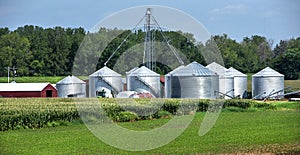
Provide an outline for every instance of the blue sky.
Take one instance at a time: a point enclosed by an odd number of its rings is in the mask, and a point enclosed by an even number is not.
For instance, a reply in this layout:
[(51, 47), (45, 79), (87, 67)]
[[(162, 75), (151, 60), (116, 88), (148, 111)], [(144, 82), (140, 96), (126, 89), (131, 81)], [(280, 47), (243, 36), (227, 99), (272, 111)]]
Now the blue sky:
[(185, 12), (193, 17), (201, 23), (213, 35), (221, 35), (225, 32), (231, 38), (240, 41), (246, 36), (250, 37), (253, 35), (261, 35), (273, 40), (277, 43), (282, 40), (298, 37), (300, 36), (300, 21), (298, 16), (300, 15), (300, 1), (296, 0), (242, 0), (209, 0), (205, 1), (179, 0), (86, 0), (82, 1), (70, 0), (0, 0), (0, 27), (8, 27), (13, 30), (20, 26), (23, 26), (27, 24), (48, 27), (60, 26), (65, 27), (83, 27), (88, 31), (97, 23), (113, 13), (126, 8), (143, 5), (160, 5), (175, 8)]

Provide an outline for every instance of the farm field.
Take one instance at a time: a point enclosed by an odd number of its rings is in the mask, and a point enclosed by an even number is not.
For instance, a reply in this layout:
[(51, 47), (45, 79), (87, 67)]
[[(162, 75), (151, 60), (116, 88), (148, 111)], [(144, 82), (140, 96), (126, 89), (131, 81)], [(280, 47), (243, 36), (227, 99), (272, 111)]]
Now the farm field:
[[(270, 104), (276, 105), (277, 109), (257, 109), (253, 108), (245, 109), (241, 111), (235, 108), (229, 107), (224, 109), (213, 128), (204, 136), (198, 136), (198, 131), (202, 120), (205, 114), (204, 112), (197, 112), (192, 122), (186, 131), (180, 136), (170, 143), (162, 147), (152, 150), (141, 152), (133, 152), (121, 150), (110, 146), (100, 141), (78, 120), (74, 120), (64, 126), (52, 127), (46, 127), (39, 129), (22, 129), (16, 130), (0, 131), (0, 154), (204, 154), (251, 153), (259, 154), (264, 153), (272, 153), (277, 154), (281, 153), (292, 154), (300, 154), (300, 125), (299, 121), (300, 117), (299, 110), (300, 106), (300, 102), (271, 102)], [(170, 118), (160, 118), (162, 119), (147, 120), (119, 123), (119, 125), (132, 130), (149, 130), (158, 127), (167, 122)], [(56, 106), (61, 102), (71, 102), (68, 100), (57, 100), (48, 100)]]
[[(53, 84), (54, 84), (66, 77), (67, 76), (32, 76), (30, 77), (15, 77), (15, 81), (18, 83), (33, 83), (37, 82), (38, 83), (45, 82), (49, 82)], [(0, 83), (7, 83), (7, 77), (0, 77)], [(88, 77), (78, 77), (83, 80), (88, 79)], [(12, 77), (10, 77), (10, 82), (12, 81)]]
[[(300, 81), (299, 79), (297, 80), (285, 80), (284, 82), (284, 86), (286, 87), (291, 86), (293, 91), (295, 91), (300, 90)], [(252, 90), (252, 80), (249, 80), (248, 78), (248, 84), (247, 82), (248, 87), (247, 88), (248, 92), (251, 92)]]

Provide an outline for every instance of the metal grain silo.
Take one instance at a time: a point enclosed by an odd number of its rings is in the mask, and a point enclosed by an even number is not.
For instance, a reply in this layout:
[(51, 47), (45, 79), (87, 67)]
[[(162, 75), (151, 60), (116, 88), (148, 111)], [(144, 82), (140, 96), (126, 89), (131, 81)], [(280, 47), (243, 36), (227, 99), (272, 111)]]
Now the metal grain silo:
[(225, 99), (230, 99), (234, 98), (234, 78), (228, 71), (227, 69), (225, 72), (225, 76), (223, 78), (219, 78), (222, 80), (218, 82), (221, 82), (223, 79), (224, 83), (220, 83), (221, 87), (220, 90), (224, 90), (223, 95)]
[(266, 68), (253, 75), (252, 76), (252, 97), (256, 99), (264, 99), (265, 97), (274, 98), (281, 98), (284, 93), (284, 75), (277, 72), (269, 67), (266, 67)]
[(121, 75), (117, 73), (109, 68), (105, 66), (104, 67), (95, 72), (89, 76), (89, 97), (95, 97), (101, 95), (102, 95), (103, 90), (105, 93), (105, 97), (111, 97), (109, 96), (115, 97), (118, 93), (122, 91), (122, 79)]
[(140, 67), (141, 68), (136, 69), (127, 75), (128, 82), (127, 85), (129, 91), (135, 91), (140, 88), (146, 90), (156, 97), (161, 97), (160, 79), (160, 75), (156, 73), (144, 66)]
[(58, 97), (64, 98), (73, 97), (81, 98), (82, 97), (86, 97), (86, 83), (78, 78), (74, 76), (68, 76), (56, 83), (56, 87), (58, 91)]
[(217, 63), (214, 62), (206, 66), (208, 68), (212, 71), (218, 74), (219, 76), (219, 91), (221, 96), (224, 96), (225, 99), (229, 99), (234, 97), (234, 79), (232, 75), (228, 72), (226, 68)]
[(234, 68), (232, 67), (231, 66), (228, 70), (229, 74), (231, 74), (233, 76), (234, 80), (234, 96), (237, 97), (239, 96), (241, 98), (247, 98), (247, 75), (242, 73)]
[(165, 75), (165, 85), (164, 90), (165, 94), (165, 98), (171, 98), (171, 89), (172, 91), (171, 86), (171, 77), (172, 73), (173, 73), (177, 70), (184, 67), (183, 65), (181, 66), (180, 66), (176, 68), (172, 71)]
[(129, 78), (127, 78), (129, 74), (130, 74), (136, 70), (140, 68), (138, 67), (134, 67), (134, 68), (127, 72), (126, 73), (126, 82), (127, 90), (130, 90), (130, 86), (128, 85), (129, 81)]
[(219, 85), (218, 81), (219, 81), (218, 75), (196, 62), (192, 62), (186, 66), (175, 70), (173, 72), (169, 73), (170, 79), (170, 84), (167, 89), (171, 90), (170, 93), (171, 91), (170, 97), (173, 98), (193, 98), (208, 99), (212, 99), (216, 98), (216, 92), (218, 91)]

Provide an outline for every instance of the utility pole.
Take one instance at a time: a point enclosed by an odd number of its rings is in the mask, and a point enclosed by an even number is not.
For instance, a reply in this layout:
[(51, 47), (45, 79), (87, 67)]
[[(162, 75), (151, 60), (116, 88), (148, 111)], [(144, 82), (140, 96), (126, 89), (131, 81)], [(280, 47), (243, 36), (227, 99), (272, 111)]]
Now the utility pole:
[(7, 73), (8, 77), (8, 81), (7, 81), (9, 84), (10, 80), (10, 72), (12, 69), (13, 73), (13, 81), (15, 81), (15, 77), (17, 73), (17, 71), (18, 67), (17, 69), (14, 65), (11, 69), (11, 67), (7, 67), (7, 69), (8, 75)]
[(15, 83), (15, 77), (17, 73), (17, 71), (18, 67), (17, 69), (14, 65), (12, 69), (13, 73), (13, 80)]
[(9, 79), (10, 71), (10, 67), (7, 67), (8, 77), (8, 82), (9, 84)]

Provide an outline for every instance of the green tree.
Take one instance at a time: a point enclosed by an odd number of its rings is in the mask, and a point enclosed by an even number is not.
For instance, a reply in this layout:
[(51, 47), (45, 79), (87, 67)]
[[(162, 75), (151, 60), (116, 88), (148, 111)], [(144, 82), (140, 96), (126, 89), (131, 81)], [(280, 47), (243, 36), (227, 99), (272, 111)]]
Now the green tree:
[(10, 32), (9, 28), (5, 27), (6, 28), (0, 28), (0, 36), (3, 35), (9, 34)]
[(0, 71), (1, 76), (5, 76), (6, 74), (4, 70), (2, 69), (9, 66), (10, 67), (14, 66), (18, 68), (18, 75), (22, 76), (24, 75), (28, 75), (29, 73), (28, 67), (29, 59), (31, 54), (29, 49), (30, 45), (30, 43), (28, 39), (24, 37), (21, 37), (19, 34), (15, 33), (8, 33), (10, 34), (2, 35), (0, 38), (0, 63), (1, 73)]
[(288, 49), (285, 53), (280, 55), (273, 63), (273, 67), (281, 73), (285, 75), (285, 79), (292, 79), (294, 80), (299, 78), (300, 70), (300, 49), (298, 48), (291, 48), (293, 49)]

